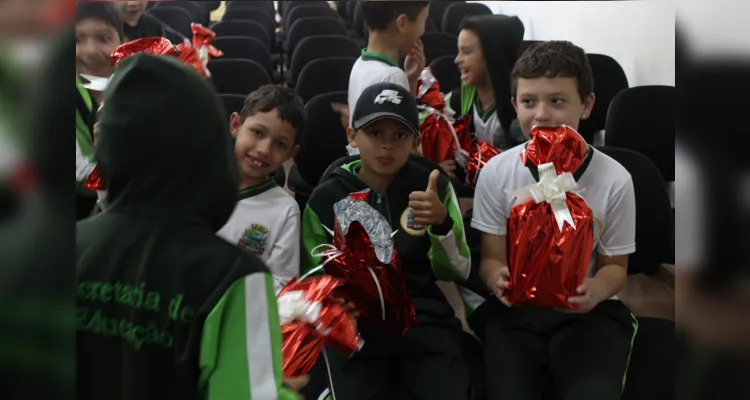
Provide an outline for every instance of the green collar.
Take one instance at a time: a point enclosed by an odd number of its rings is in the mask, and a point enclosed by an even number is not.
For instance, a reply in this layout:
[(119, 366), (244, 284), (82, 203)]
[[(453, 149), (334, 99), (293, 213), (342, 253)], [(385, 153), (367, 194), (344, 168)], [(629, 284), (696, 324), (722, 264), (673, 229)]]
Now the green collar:
[(387, 56), (380, 53), (367, 51), (367, 49), (363, 49), (361, 55), (362, 59), (367, 61), (369, 60), (376, 61), (380, 61), (395, 67), (399, 67), (398, 62), (391, 58)]
[(238, 201), (240, 201), (252, 197), (256, 196), (265, 192), (277, 186), (274, 179), (270, 179), (265, 182), (261, 184), (249, 187), (241, 190), (238, 195)]
[(496, 111), (496, 102), (494, 101), (486, 108), (488, 109), (483, 109), (482, 106), (481, 101), (478, 95), (476, 95), (474, 100), (476, 109), (479, 115), (483, 122), (486, 122), (489, 117)]

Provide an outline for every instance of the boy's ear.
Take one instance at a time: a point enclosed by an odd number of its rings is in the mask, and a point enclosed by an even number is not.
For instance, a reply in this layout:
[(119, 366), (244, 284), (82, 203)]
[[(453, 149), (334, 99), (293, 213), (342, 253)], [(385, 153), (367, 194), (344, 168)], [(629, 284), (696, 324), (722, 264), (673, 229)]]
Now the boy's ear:
[(358, 147), (357, 140), (356, 142), (357, 136), (357, 132), (350, 126), (349, 126), (346, 131), (347, 139), (351, 147), (356, 148)]
[(511, 97), (511, 102), (517, 114), (518, 110), (516, 99), (515, 97)]
[(291, 150), (288, 157), (285, 161), (285, 162), (289, 160), (290, 159), (294, 158), (297, 154), (300, 148), (299, 144), (295, 145), (294, 145)]
[(406, 14), (400, 14), (396, 19), (394, 22), (396, 28), (399, 33), (401, 33), (404, 31), (406, 24), (408, 18)]
[(421, 143), (421, 136), (417, 135), (416, 134), (413, 141), (412, 152), (412, 153), (416, 153)]
[(240, 116), (237, 112), (233, 112), (230, 116), (230, 130), (233, 138), (237, 138), (240, 128), (241, 127)]
[(583, 100), (583, 110), (582, 114), (581, 119), (588, 119), (590, 115), (594, 105), (595, 101), (595, 95), (593, 92)]

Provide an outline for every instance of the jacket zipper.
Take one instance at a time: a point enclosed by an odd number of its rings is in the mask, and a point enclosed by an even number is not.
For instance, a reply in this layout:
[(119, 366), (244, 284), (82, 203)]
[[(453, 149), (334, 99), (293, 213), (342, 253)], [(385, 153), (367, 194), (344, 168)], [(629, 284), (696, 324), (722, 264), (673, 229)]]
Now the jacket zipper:
[[(376, 206), (377, 210), (386, 217), (389, 224), (391, 224), (391, 217), (390, 212), (387, 195), (383, 193), (379, 192), (375, 192), (376, 196), (375, 195)], [(385, 197), (385, 212), (383, 212), (383, 200)]]

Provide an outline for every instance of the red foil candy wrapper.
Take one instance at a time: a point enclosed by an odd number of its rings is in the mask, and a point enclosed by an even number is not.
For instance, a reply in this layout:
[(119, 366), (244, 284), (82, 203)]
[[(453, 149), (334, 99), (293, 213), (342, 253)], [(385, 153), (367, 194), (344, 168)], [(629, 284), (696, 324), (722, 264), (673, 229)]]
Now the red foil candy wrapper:
[(347, 283), (336, 289), (336, 296), (354, 304), (355, 308), (359, 314), (358, 325), (362, 332), (375, 332), (405, 335), (417, 320), (413, 303), (409, 295), (398, 258), (391, 239), (392, 232), (388, 221), (366, 202), (370, 192), (366, 191), (353, 194), (335, 204), (334, 209), (336, 216), (333, 238), (333, 248), (323, 253), (322, 259), (326, 274), (342, 279)]
[(106, 190), (106, 186), (104, 183), (103, 179), (100, 174), (98, 165), (97, 164), (89, 175), (84, 183), (84, 187), (89, 190), (96, 191), (102, 191)]
[(206, 78), (210, 77), (210, 72), (206, 69), (207, 62), (214, 58), (221, 57), (223, 53), (211, 45), (215, 33), (199, 24), (192, 23), (191, 27), (193, 34), (192, 42), (188, 43), (181, 43), (175, 46), (167, 39), (162, 37), (151, 37), (138, 39), (125, 43), (114, 50), (110, 57), (111, 62), (115, 67), (123, 59), (137, 53), (143, 53), (155, 55), (164, 55), (173, 56), (181, 60), (192, 67)]
[(474, 140), (469, 129), (470, 125), (470, 116), (462, 116), (461, 118), (453, 120), (452, 124), (441, 113), (435, 112), (425, 117), (420, 126), (420, 133), (423, 156), (437, 163), (447, 160), (454, 160), (454, 154), (459, 148), (465, 150), (469, 151), (473, 145)]
[(577, 189), (572, 175), (582, 164), (587, 154), (588, 146), (580, 135), (570, 127), (563, 126), (554, 128), (536, 127), (530, 132), (531, 140), (520, 159), (528, 167), (538, 168), (540, 180), (537, 184), (515, 191), (516, 195), (532, 197), (532, 201), (516, 201), (508, 220), (508, 259), (511, 278), (507, 296), (511, 304), (522, 303), (541, 307), (574, 309), (578, 307), (568, 303), (567, 298), (577, 296), (576, 288), (582, 284), (588, 270), (593, 242), (593, 215), (585, 200), (571, 191)]
[(356, 323), (345, 306), (332, 297), (334, 289), (345, 283), (341, 280), (330, 276), (322, 276), (303, 280), (292, 279), (278, 294), (278, 305), (281, 324), (282, 342), (283, 368), (285, 378), (307, 375), (317, 360), (324, 346), (329, 345), (349, 354), (358, 351), (364, 343), (357, 333)]
[(446, 105), (445, 100), (440, 91), (439, 84), (429, 68), (425, 68), (420, 75), (417, 87), (417, 99), (420, 104), (427, 106), (440, 111), (443, 111)]
[(466, 169), (466, 183), (472, 186), (476, 186), (479, 174), (488, 161), (496, 155), (500, 154), (499, 150), (483, 141), (479, 141), (477, 144), (471, 147), (470, 155)]

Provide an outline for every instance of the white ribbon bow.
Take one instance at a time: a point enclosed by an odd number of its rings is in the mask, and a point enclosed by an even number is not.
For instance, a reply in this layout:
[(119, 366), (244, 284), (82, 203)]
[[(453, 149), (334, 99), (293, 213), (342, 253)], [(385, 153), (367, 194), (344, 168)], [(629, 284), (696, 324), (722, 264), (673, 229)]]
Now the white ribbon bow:
[(566, 221), (573, 229), (576, 229), (572, 216), (566, 202), (566, 192), (576, 192), (579, 188), (572, 174), (568, 172), (561, 174), (557, 174), (552, 162), (538, 166), (539, 182), (517, 190), (512, 193), (516, 200), (513, 206), (532, 200), (537, 204), (545, 201), (549, 203), (554, 214), (558, 227), (561, 232)]
[(278, 298), (278, 311), (281, 325), (295, 321), (299, 321), (311, 324), (315, 324), (319, 317), (322, 307), (321, 303), (308, 301), (303, 291), (288, 291)]

